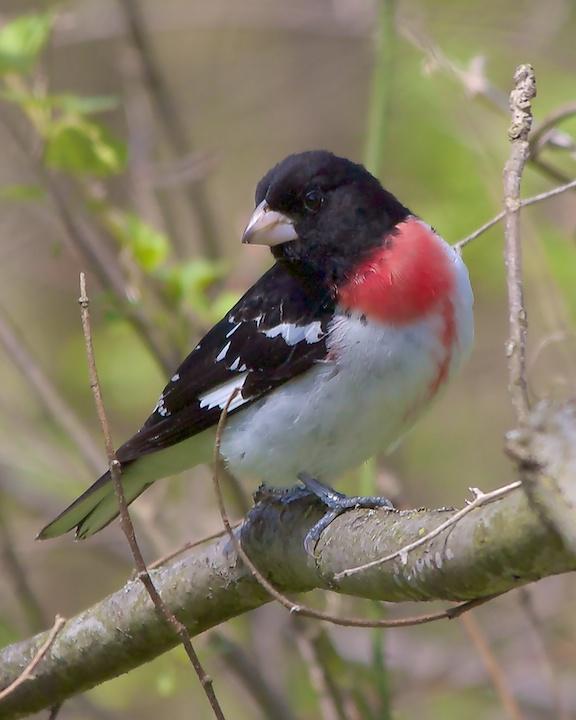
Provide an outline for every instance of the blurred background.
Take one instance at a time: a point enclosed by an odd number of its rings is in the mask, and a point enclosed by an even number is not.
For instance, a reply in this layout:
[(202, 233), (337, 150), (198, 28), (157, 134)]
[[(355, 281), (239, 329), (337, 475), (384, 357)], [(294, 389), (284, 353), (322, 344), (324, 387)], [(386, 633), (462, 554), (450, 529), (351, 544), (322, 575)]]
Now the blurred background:
[[(84, 544), (65, 539), (34, 543), (35, 532), (99, 475), (106, 462), (89, 388), (77, 302), (79, 270), (88, 272), (98, 366), (116, 445), (134, 432), (154, 405), (167, 377), (203, 333), (271, 263), (265, 249), (241, 247), (239, 237), (252, 208), (255, 184), (268, 168), (291, 152), (322, 147), (365, 163), (401, 200), (454, 243), (499, 212), (502, 201), (502, 169), (507, 156), (507, 97), (516, 65), (530, 61), (537, 72), (536, 128), (542, 128), (523, 181), (524, 196), (544, 191), (575, 177), (576, 7), (571, 0), (468, 0), (243, 0), (74, 0), (61, 4), (0, 0), (0, 413), (0, 647), (50, 625), (55, 614), (72, 615), (120, 587), (132, 570), (126, 545), (116, 524)], [(208, 633), (196, 641), (228, 718), (338, 719), (576, 718), (575, 580), (566, 576), (547, 579), (475, 611), (473, 620), (381, 632), (298, 622), (272, 604)], [(502, 453), (504, 432), (513, 426), (506, 372), (507, 309), (502, 256), (502, 226), (497, 226), (464, 249), (476, 296), (477, 341), (472, 361), (394, 455), (380, 458), (341, 481), (341, 490), (372, 489), (394, 498), (399, 506), (462, 505), (471, 485), (488, 490), (510, 481), (513, 469)], [(529, 317), (529, 383), (533, 398), (568, 396), (576, 371), (576, 210), (568, 193), (523, 211), (527, 306)], [(65, 704), (61, 718), (171, 718), (210, 717), (209, 706), (181, 648)], [(132, 508), (143, 551), (149, 561), (182, 544), (221, 529), (207, 468), (156, 484)], [(306, 601), (342, 614), (405, 616), (430, 607), (378, 605), (320, 592)], [(485, 642), (513, 699), (505, 704), (478, 649)], [(239, 497), (229, 492), (230, 514), (241, 517)]]

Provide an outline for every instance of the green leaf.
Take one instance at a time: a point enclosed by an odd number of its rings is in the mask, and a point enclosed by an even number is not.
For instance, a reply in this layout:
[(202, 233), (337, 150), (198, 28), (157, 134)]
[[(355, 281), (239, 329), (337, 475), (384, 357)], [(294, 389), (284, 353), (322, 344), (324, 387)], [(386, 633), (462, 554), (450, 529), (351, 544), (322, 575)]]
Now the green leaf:
[(69, 116), (57, 122), (51, 127), (46, 141), (45, 154), (45, 161), (49, 167), (75, 174), (105, 176), (119, 173), (124, 169), (126, 162), (126, 148), (124, 144), (112, 137), (110, 133), (104, 127), (97, 123), (81, 117)]
[(26, 73), (30, 71), (37, 60), (39, 54), (47, 42), (54, 20), (53, 12), (23, 15), (7, 23), (0, 31), (0, 74), (15, 73)]
[(114, 208), (105, 210), (103, 218), (109, 230), (119, 242), (130, 250), (137, 263), (146, 271), (153, 271), (165, 261), (169, 251), (169, 241), (165, 234), (154, 229), (135, 214)]
[(72, 114), (76, 113), (81, 115), (86, 114), (91, 114), (108, 111), (114, 109), (118, 106), (119, 102), (118, 98), (111, 96), (81, 96), (69, 94), (61, 94), (46, 97), (49, 104), (66, 112)]
[(40, 187), (36, 185), (15, 184), (0, 187), (0, 200), (13, 201), (38, 201), (44, 199), (45, 195), (45, 191)]
[(41, 95), (19, 90), (6, 88), (0, 90), (0, 99), (22, 106), (44, 110), (57, 109), (70, 116), (92, 114), (103, 112), (116, 108), (119, 103), (118, 98), (111, 96), (81, 96), (69, 94), (47, 95)]

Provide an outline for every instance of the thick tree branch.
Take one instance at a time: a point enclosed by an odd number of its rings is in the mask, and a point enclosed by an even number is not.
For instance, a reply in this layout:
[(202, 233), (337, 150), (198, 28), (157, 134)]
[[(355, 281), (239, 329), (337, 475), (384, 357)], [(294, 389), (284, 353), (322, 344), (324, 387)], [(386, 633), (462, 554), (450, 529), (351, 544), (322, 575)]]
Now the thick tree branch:
[[(365, 598), (398, 602), (410, 600), (466, 600), (503, 592), (546, 576), (576, 570), (576, 556), (553, 529), (544, 523), (521, 489), (492, 504), (471, 512), (449, 531), (409, 554), (405, 563), (398, 560), (336, 582), (333, 576), (343, 569), (386, 555), (442, 522), (451, 510), (416, 510), (401, 512), (358, 510), (345, 513), (325, 531), (318, 546), (316, 562), (303, 551), (303, 537), (323, 511), (305, 500), (285, 504), (271, 501), (260, 503), (251, 513), (242, 530), (243, 545), (264, 574), (283, 592), (305, 592), (319, 587)], [(140, 582), (131, 580), (119, 591), (68, 621), (32, 678), (0, 704), (0, 719), (7, 720), (44, 708), (142, 664), (174, 646), (178, 641), (171, 630), (159, 617)], [(267, 602), (270, 598), (237, 558), (227, 537), (193, 550), (175, 564), (157, 569), (151, 575), (165, 602), (194, 635)], [(576, 403), (555, 409), (543, 404), (534, 413), (529, 430), (522, 430), (520, 467), (524, 470), (529, 456), (535, 482), (547, 485), (552, 477), (566, 508), (576, 508)], [(45, 633), (8, 647), (0, 652), (0, 689), (9, 685), (27, 665), (46, 638)], [(519, 436), (511, 435), (511, 443), (518, 447)]]

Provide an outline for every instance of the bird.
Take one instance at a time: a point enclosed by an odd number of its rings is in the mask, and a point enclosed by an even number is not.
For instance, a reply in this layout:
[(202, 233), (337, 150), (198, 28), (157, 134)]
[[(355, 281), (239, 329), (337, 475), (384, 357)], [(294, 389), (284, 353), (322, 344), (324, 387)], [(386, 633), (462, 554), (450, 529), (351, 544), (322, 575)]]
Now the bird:
[[(468, 271), (458, 251), (384, 187), (364, 166), (323, 149), (291, 154), (269, 170), (256, 186), (254, 209), (241, 239), (244, 244), (269, 246), (274, 263), (192, 350), (168, 381), (154, 409), (141, 428), (116, 451), (126, 500), (130, 504), (154, 481), (211, 460), (219, 416), (229, 401), (228, 419), (222, 435), (220, 451), (226, 466), (235, 477), (256, 479), (277, 485), (297, 487), (318, 497), (326, 507), (325, 515), (307, 534), (304, 547), (311, 553), (322, 531), (337, 515), (352, 507), (392, 507), (388, 498), (343, 495), (332, 487), (333, 481), (381, 451), (391, 451), (448, 383), (470, 353), (474, 337), (473, 296)], [(109, 470), (38, 534), (44, 540), (75, 530), (77, 539), (85, 539), (108, 525), (120, 513)]]

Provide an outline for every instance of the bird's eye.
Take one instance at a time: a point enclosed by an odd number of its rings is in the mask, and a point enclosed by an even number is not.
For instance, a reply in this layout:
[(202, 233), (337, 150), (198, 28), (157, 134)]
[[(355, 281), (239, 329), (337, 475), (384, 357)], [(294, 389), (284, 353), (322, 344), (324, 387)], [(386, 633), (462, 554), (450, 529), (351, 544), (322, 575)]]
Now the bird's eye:
[(304, 195), (304, 205), (306, 209), (310, 212), (314, 213), (318, 212), (322, 205), (324, 200), (324, 198), (320, 190), (316, 189), (309, 189)]

